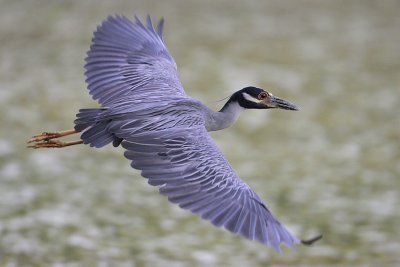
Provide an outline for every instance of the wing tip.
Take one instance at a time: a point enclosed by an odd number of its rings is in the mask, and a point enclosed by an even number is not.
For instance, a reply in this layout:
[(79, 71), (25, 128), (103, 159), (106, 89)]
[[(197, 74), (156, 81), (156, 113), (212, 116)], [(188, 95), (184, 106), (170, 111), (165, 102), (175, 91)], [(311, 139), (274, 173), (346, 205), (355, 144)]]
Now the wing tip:
[(164, 24), (165, 21), (163, 17), (162, 17), (158, 23), (157, 28), (157, 33), (161, 39), (162, 40), (163, 40), (163, 36)]

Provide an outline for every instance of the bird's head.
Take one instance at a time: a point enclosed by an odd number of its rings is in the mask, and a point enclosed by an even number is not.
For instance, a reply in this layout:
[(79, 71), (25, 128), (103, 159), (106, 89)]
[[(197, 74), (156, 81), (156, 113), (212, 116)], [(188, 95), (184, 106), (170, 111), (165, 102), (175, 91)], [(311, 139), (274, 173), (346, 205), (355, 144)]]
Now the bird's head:
[(259, 88), (250, 86), (251, 87), (246, 87), (234, 93), (230, 98), (227, 103), (228, 104), (233, 102), (237, 102), (242, 108), (249, 109), (266, 109), (277, 108), (289, 110), (298, 110), (297, 106), (284, 99), (277, 97), (273, 95), (269, 92)]

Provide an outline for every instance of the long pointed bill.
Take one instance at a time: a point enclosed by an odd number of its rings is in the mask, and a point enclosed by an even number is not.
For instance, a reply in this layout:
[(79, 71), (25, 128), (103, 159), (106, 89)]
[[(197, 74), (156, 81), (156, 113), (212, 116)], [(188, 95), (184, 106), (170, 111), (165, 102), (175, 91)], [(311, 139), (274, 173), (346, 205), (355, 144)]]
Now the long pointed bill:
[(269, 101), (268, 106), (289, 110), (298, 110), (298, 107), (295, 105), (286, 100), (280, 98), (275, 96), (271, 96), (269, 99)]

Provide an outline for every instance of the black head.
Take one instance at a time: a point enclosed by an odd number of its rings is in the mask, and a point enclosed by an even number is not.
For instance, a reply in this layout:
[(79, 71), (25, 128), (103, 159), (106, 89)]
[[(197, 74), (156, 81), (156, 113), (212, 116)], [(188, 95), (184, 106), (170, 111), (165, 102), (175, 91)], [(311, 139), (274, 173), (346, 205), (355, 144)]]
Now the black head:
[(272, 95), (272, 94), (262, 89), (253, 86), (249, 86), (242, 89), (238, 91), (233, 94), (225, 105), (223, 109), (231, 103), (236, 102), (242, 107), (246, 109), (262, 109), (279, 108), (289, 110), (299, 110), (296, 106), (288, 101)]

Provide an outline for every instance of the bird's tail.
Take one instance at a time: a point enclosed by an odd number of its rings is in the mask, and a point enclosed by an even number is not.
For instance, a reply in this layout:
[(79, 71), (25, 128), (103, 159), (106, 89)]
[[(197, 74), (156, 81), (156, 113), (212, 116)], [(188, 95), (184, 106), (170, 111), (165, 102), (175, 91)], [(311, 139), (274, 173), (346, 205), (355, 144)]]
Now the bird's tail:
[(75, 125), (75, 130), (82, 132), (81, 138), (84, 144), (88, 144), (93, 147), (99, 148), (104, 146), (112, 142), (114, 146), (118, 146), (122, 140), (114, 135), (114, 134), (108, 131), (108, 127), (110, 120), (101, 116), (106, 109), (104, 108), (89, 108), (85, 109), (80, 109), (77, 115), (77, 119), (74, 121)]
[(74, 129), (78, 131), (83, 131), (88, 128), (94, 125), (99, 121), (99, 116), (107, 109), (101, 108), (87, 108), (83, 109), (80, 109), (78, 114), (76, 115), (76, 119), (73, 124), (75, 124)]

